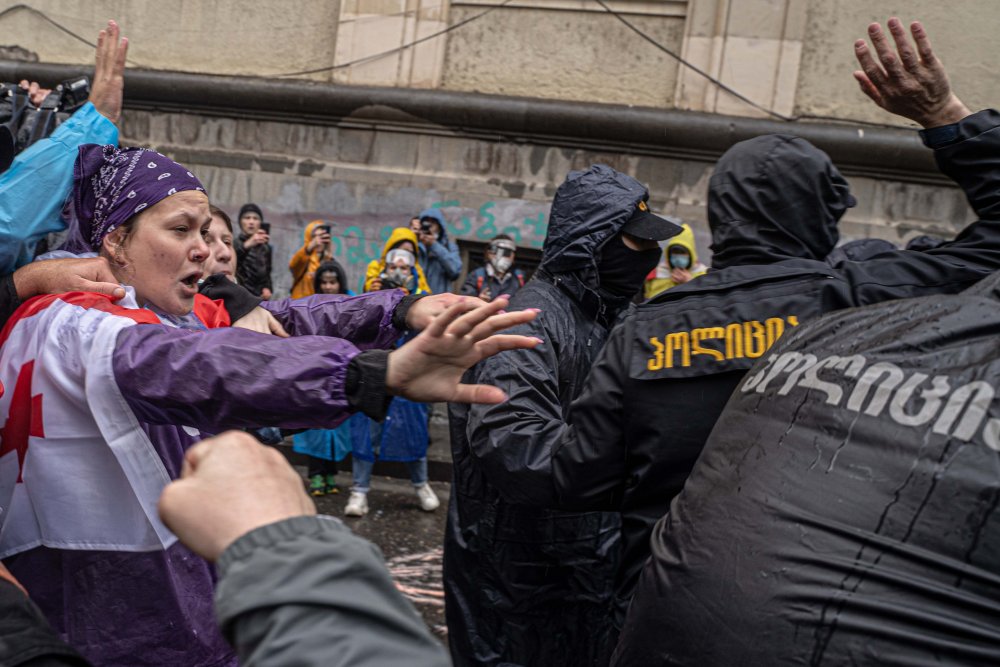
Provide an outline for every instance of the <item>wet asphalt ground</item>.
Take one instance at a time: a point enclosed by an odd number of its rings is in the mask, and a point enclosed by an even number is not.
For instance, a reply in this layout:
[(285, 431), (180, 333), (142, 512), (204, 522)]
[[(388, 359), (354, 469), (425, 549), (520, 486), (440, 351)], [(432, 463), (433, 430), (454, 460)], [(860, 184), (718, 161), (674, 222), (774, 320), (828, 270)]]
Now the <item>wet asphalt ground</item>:
[(314, 498), (319, 512), (340, 518), (357, 534), (375, 543), (382, 551), (391, 574), (401, 592), (413, 602), (434, 634), (444, 640), (447, 634), (444, 617), (444, 601), (441, 577), (442, 545), (450, 484), (441, 482), (429, 482), (441, 501), (441, 506), (433, 512), (422, 512), (412, 486), (408, 480), (404, 480), (373, 476), (371, 489), (368, 496), (369, 513), (362, 518), (344, 517), (343, 511), (349, 497), (350, 475), (349, 468), (338, 475), (339, 494)]
[[(314, 498), (318, 511), (341, 519), (357, 534), (376, 544), (381, 550), (397, 587), (415, 605), (434, 635), (447, 643), (447, 632), (444, 616), (444, 600), (441, 576), (442, 546), (450, 488), (450, 447), (443, 409), (438, 409), (430, 424), (431, 444), (428, 450), (430, 484), (442, 503), (434, 512), (423, 512), (403, 464), (388, 465), (376, 464), (368, 497), (369, 513), (361, 518), (345, 517), (343, 511), (350, 495), (351, 477), (351, 458), (338, 463), (337, 481), (339, 493)], [(291, 453), (291, 442), (287, 439), (286, 446), (279, 446), (305, 480), (306, 471), (302, 457)]]

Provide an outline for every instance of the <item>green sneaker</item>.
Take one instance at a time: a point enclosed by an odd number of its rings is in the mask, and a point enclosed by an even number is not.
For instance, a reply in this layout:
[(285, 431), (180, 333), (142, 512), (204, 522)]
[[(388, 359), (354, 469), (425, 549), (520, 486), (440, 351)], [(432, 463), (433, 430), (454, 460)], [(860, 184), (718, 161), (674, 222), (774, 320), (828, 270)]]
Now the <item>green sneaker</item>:
[(327, 491), (323, 475), (317, 474), (310, 477), (309, 492), (311, 496), (318, 497), (325, 495)]
[(325, 475), (325, 489), (327, 494), (338, 494), (339, 490), (337, 486), (336, 479), (335, 475)]

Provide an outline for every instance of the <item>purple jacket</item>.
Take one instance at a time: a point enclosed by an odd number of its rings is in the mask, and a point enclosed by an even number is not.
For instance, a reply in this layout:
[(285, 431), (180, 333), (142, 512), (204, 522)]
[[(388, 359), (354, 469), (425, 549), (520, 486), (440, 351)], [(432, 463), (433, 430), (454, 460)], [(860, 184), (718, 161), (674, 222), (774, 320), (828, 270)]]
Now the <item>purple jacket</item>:
[[(251, 426), (334, 427), (350, 415), (344, 389), (347, 363), (362, 350), (390, 348), (402, 333), (392, 325), (392, 314), (402, 295), (396, 290), (351, 297), (319, 295), (298, 300), (283, 300), (264, 304), (293, 337), (285, 340), (239, 329), (188, 330), (153, 324), (125, 326), (118, 334), (112, 354), (113, 378), (131, 414), (121, 413), (120, 422), (134, 421), (148, 436), (170, 479), (178, 478), (185, 450), (204, 437), (227, 429)], [(211, 604), (215, 578), (212, 566), (175, 541), (169, 548), (150, 551), (97, 551), (38, 547), (7, 557), (5, 563), (24, 585), (59, 634), (96, 665), (209, 666), (237, 665), (235, 655), (218, 632)]]

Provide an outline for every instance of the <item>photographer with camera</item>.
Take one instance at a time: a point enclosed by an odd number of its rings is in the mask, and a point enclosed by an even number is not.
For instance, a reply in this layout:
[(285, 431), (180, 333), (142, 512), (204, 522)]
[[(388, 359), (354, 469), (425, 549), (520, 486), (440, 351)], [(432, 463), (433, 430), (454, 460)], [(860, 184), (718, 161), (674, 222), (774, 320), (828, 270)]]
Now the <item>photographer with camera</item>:
[[(79, 146), (87, 143), (118, 144), (118, 130), (116, 126), (121, 114), (125, 63), (129, 40), (121, 37), (118, 24), (109, 20), (107, 28), (99, 32), (94, 77), (87, 97), (85, 78), (66, 82), (48, 94), (36, 84), (4, 84), (0, 90), (0, 121), (0, 179), (0, 273), (9, 273), (31, 261), (39, 241), (51, 233), (63, 231), (67, 227), (61, 216), (64, 199), (51, 193), (69, 192), (73, 181), (73, 167)], [(77, 107), (76, 111), (52, 131), (61, 115)], [(18, 152), (18, 146), (26, 146), (25, 150)], [(36, 102), (44, 109), (35, 109)]]
[(262, 210), (255, 203), (247, 203), (241, 207), (238, 218), (242, 232), (236, 245), (237, 255), (237, 277), (239, 284), (256, 296), (269, 300), (272, 295), (272, 281), (271, 277), (272, 261), (272, 248), (269, 243), (270, 224), (263, 221)]
[(418, 259), (426, 274), (429, 287), (434, 294), (453, 291), (453, 283), (461, 274), (463, 265), (457, 244), (447, 238), (445, 219), (441, 211), (436, 208), (423, 210), (419, 215), (420, 221)]
[[(303, 246), (294, 254), (289, 263), (289, 268), (293, 276), (293, 284), (291, 290), (291, 298), (298, 298), (309, 296), (315, 293), (316, 272), (321, 263), (334, 261), (331, 240), (332, 226), (321, 220), (314, 220), (307, 225), (304, 231)], [(346, 289), (346, 284), (342, 286)]]
[(402, 265), (390, 266), (387, 260), (390, 252), (397, 249), (406, 250), (416, 258), (418, 245), (417, 236), (411, 229), (399, 227), (393, 230), (385, 244), (380, 259), (371, 261), (367, 267), (364, 288), (365, 292), (396, 288), (402, 288), (409, 294), (428, 294), (432, 292), (428, 284), (420, 263), (411, 261), (409, 269), (404, 269)]

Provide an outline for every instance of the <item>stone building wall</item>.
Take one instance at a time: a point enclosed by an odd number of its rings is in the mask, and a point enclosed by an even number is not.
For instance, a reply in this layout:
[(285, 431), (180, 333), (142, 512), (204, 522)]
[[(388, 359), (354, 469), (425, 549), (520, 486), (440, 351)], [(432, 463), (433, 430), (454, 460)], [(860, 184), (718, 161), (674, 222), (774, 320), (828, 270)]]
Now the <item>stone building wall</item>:
[[(706, 188), (713, 164), (708, 161), (475, 139), (454, 134), (292, 123), (130, 110), (125, 114), (123, 136), (124, 143), (149, 145), (192, 167), (205, 183), (214, 203), (234, 214), (248, 200), (261, 205), (272, 225), (276, 287), (280, 295), (291, 287), (286, 262), (301, 244), (303, 228), (313, 218), (333, 222), (336, 255), (348, 271), (353, 289), (359, 287), (367, 263), (380, 255), (382, 245), (392, 227), (406, 224), (413, 214), (428, 206), (441, 206), (449, 221), (449, 231), (462, 245), (483, 243), (499, 232), (509, 233), (525, 249), (540, 249), (546, 235), (551, 197), (568, 172), (601, 161), (649, 185), (653, 210), (683, 218), (694, 226), (700, 250), (707, 259), (709, 235), (705, 219)], [(841, 225), (844, 238), (883, 237), (898, 243), (921, 233), (952, 235), (972, 218), (961, 192), (953, 187), (899, 179), (874, 178), (846, 172), (860, 205), (847, 214)]]

